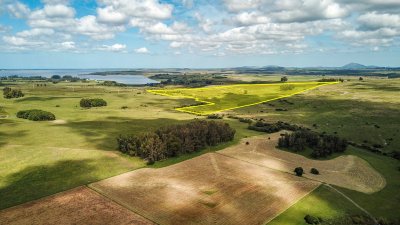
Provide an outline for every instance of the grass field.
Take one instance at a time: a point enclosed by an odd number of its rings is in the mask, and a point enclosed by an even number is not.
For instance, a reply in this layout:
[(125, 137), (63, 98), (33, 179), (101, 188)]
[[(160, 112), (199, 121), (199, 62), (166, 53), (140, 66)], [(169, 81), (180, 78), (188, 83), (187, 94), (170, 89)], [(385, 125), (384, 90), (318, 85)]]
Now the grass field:
[[(144, 88), (126, 87), (105, 87), (92, 83), (48, 83), (47, 87), (37, 87), (31, 83), (17, 82), (10, 85), (23, 90), (26, 97), (12, 100), (0, 98), (0, 209), (28, 201), (144, 167), (145, 163), (139, 159), (124, 156), (115, 151), (116, 147), (115, 139), (119, 134), (138, 133), (170, 124), (176, 124), (203, 117), (174, 110), (185, 105), (194, 105), (196, 100), (188, 98), (175, 98), (147, 93)], [(246, 118), (262, 118), (267, 121), (283, 121), (306, 126), (319, 132), (336, 133), (340, 136), (359, 143), (381, 144), (384, 152), (399, 150), (400, 142), (400, 99), (396, 97), (400, 90), (400, 79), (384, 79), (366, 78), (362, 83), (352, 77), (350, 81), (333, 85), (325, 85), (287, 98), (283, 101), (279, 99), (261, 104), (231, 110), (225, 113)], [(377, 171), (385, 177), (386, 185), (381, 191), (369, 194), (336, 187), (376, 217), (398, 218), (400, 181), (399, 161), (383, 156), (350, 147), (346, 154), (357, 156), (365, 160)], [(354, 206), (329, 189), (320, 187), (273, 220), (270, 224), (304, 224), (303, 218), (307, 212), (316, 216), (331, 218), (360, 212)], [(234, 141), (199, 152), (168, 159), (148, 167), (157, 168), (164, 167), (236, 144), (242, 138), (261, 134), (247, 129), (247, 124), (230, 119), (223, 119), (238, 131)], [(54, 122), (34, 122), (16, 118), (15, 114), (20, 110), (35, 108), (53, 112), (58, 119)], [(78, 102), (82, 97), (95, 97), (104, 98), (109, 103), (107, 107), (92, 109), (81, 109)], [(246, 76), (235, 76), (235, 79), (255, 79), (259, 81), (271, 80), (270, 76)], [(289, 76), (290, 81), (306, 81), (317, 80), (317, 77)], [(279, 112), (275, 109), (287, 109)], [(306, 151), (303, 156), (309, 157)], [(252, 93), (248, 89), (247, 96)], [(243, 90), (239, 95), (245, 95)], [(127, 109), (120, 108), (127, 105)]]
[(186, 88), (174, 89), (152, 90), (148, 90), (148, 92), (166, 96), (186, 98), (192, 98), (204, 105), (199, 105), (176, 108), (179, 111), (191, 113), (198, 115), (206, 115), (228, 110), (236, 109), (254, 105), (290, 96), (325, 85), (332, 84), (334, 83), (318, 82), (302, 82), (298, 83), (261, 84), (243, 84), (237, 85), (215, 86), (200, 88)]
[[(0, 96), (0, 110), (7, 117), (0, 120), (0, 209), (52, 194), (139, 168), (145, 166), (145, 162), (141, 159), (124, 156), (115, 151), (117, 146), (116, 137), (121, 134), (134, 134), (146, 131), (170, 124), (182, 123), (197, 117), (189, 114), (176, 112), (171, 107), (192, 103), (192, 100), (175, 100), (168, 97), (160, 96), (147, 93), (143, 88), (120, 88), (97, 86), (92, 83), (62, 83), (54, 84), (48, 83), (46, 87), (37, 87), (29, 83), (19, 82), (11, 85), (24, 91), (26, 97), (18, 99), (5, 99)], [(154, 167), (160, 167), (168, 165), (236, 143), (242, 137), (256, 134), (256, 132), (248, 131), (245, 124), (232, 120), (229, 123), (239, 131), (234, 142), (195, 153), (174, 158), (152, 165)], [(15, 114), (20, 110), (39, 109), (49, 111), (55, 114), (57, 119), (55, 122), (35, 122), (16, 118)], [(81, 98), (94, 96), (105, 99), (108, 103), (108, 107), (88, 109), (79, 108), (79, 102)], [(128, 106), (128, 109), (121, 109), (122, 106)]]

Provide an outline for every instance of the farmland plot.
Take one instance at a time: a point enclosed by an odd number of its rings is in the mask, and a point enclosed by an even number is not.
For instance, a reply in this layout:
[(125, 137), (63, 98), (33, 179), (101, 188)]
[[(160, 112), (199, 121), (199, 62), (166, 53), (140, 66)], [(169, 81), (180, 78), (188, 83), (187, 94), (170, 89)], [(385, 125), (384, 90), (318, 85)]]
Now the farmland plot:
[(90, 187), (143, 216), (159, 224), (265, 224), (318, 186), (319, 182), (313, 181), (248, 163), (215, 153), (209, 153), (162, 169), (141, 169), (127, 173), (91, 184)]

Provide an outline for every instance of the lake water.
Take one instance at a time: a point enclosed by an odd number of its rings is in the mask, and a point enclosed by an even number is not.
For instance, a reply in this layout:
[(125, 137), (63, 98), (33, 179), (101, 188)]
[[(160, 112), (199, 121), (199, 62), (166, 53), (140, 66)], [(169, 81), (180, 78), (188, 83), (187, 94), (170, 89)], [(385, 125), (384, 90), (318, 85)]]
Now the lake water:
[(49, 78), (54, 75), (61, 75), (59, 76), (70, 75), (76, 77), (84, 78), (92, 80), (111, 81), (117, 81), (115, 82), (131, 85), (138, 85), (152, 83), (159, 83), (159, 82), (148, 78), (140, 74), (136, 75), (108, 75), (104, 76), (98, 75), (87, 75), (95, 72), (118, 71), (119, 70), (112, 69), (106, 70), (108, 69), (55, 69), (53, 70), (0, 70), (0, 77), (14, 76), (15, 75), (22, 77), (39, 76)]

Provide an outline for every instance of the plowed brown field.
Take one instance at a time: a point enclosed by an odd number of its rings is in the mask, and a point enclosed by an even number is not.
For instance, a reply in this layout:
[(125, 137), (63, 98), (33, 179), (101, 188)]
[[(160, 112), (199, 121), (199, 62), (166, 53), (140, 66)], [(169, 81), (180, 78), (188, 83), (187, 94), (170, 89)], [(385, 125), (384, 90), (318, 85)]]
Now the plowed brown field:
[[(340, 156), (331, 160), (312, 160), (300, 155), (276, 149), (277, 142), (280, 136), (279, 132), (274, 134), (249, 138), (243, 139), (239, 145), (233, 146), (220, 151), (218, 153), (225, 155), (248, 162), (262, 166), (285, 172), (293, 173), (295, 167), (301, 166), (306, 172), (303, 176), (323, 182), (354, 190), (366, 193), (372, 193), (381, 190), (386, 184), (385, 178), (381, 175), (364, 160), (358, 157), (349, 155), (345, 156)], [(314, 175), (309, 172), (312, 167), (319, 169), (320, 175)], [(250, 145), (245, 145), (247, 141)]]
[(81, 224), (88, 225), (122, 224), (147, 225), (152, 225), (153, 223), (123, 207), (100, 195), (91, 189), (84, 187), (80, 187), (51, 196), (0, 211), (0, 225), (26, 225), (30, 224), (51, 225)]
[(264, 224), (286, 209), (319, 185), (317, 182), (235, 159), (215, 153), (210, 153), (171, 166), (159, 169), (141, 169), (91, 184), (90, 186), (103, 194), (143, 216), (159, 224)]

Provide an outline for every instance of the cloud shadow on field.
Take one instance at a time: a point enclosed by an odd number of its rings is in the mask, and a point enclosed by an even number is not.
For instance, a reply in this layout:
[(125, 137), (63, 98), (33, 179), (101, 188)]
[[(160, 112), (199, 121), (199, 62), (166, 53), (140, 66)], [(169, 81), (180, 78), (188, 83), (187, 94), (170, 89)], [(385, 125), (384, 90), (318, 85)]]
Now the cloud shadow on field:
[(6, 186), (0, 187), (0, 210), (5, 208), (49, 195), (75, 187), (95, 181), (98, 178), (91, 173), (95, 170), (95, 166), (92, 164), (94, 160), (65, 160), (49, 165), (44, 165), (30, 166), (18, 172), (2, 177), (3, 183), (7, 184)]
[(60, 126), (65, 126), (71, 128), (73, 132), (78, 133), (86, 138), (88, 142), (95, 145), (96, 149), (107, 150), (115, 150), (117, 146), (116, 138), (120, 135), (127, 135), (136, 134), (149, 131), (154, 130), (160, 127), (166, 126), (170, 124), (178, 124), (183, 123), (188, 121), (163, 118), (153, 119), (135, 119), (119, 117), (108, 117), (102, 120), (86, 121), (70, 122)]

